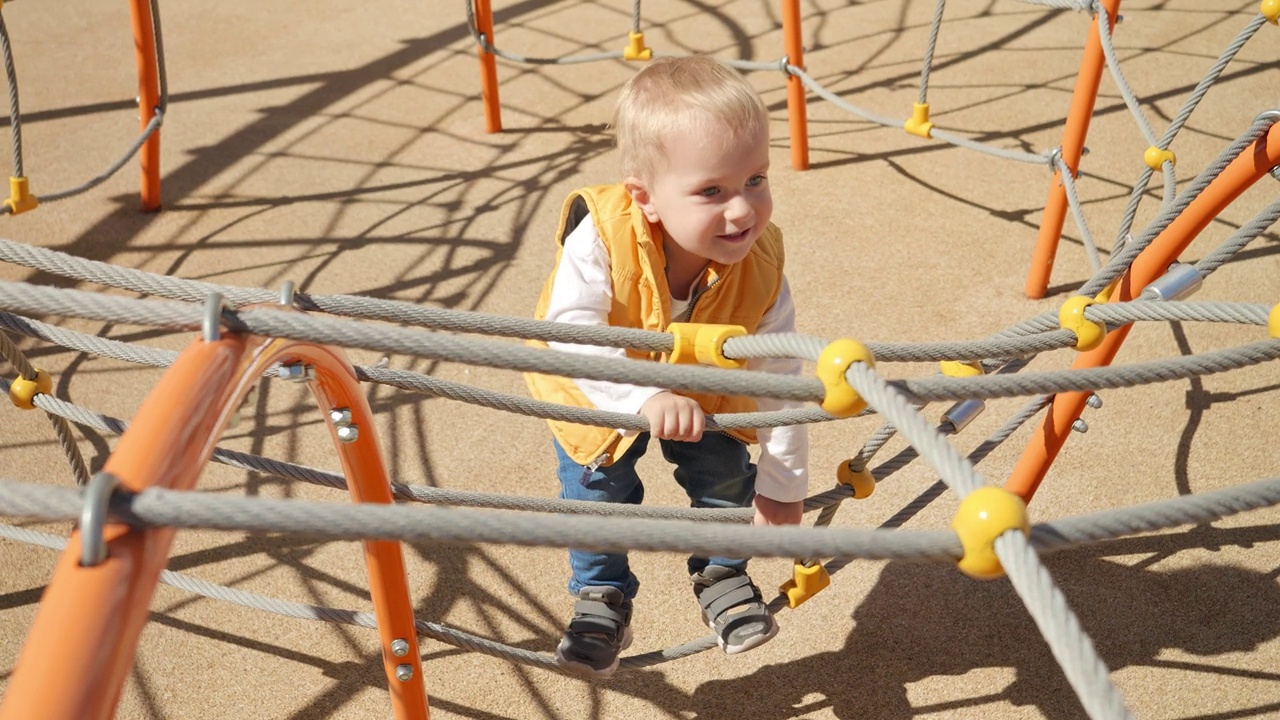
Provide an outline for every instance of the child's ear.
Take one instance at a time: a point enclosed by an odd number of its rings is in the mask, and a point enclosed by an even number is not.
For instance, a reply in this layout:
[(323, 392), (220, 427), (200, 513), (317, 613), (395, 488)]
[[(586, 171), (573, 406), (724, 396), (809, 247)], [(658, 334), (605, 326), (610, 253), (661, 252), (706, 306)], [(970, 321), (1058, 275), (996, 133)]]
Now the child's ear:
[(652, 223), (659, 223), (659, 218), (646, 185), (639, 179), (633, 176), (628, 176), (622, 184), (638, 207), (642, 210), (647, 220)]

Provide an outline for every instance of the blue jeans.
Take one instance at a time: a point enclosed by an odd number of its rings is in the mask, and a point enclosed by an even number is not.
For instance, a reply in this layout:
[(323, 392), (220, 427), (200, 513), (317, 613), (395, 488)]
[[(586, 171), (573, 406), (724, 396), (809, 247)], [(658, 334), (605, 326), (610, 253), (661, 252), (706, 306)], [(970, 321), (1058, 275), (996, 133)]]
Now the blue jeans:
[[(720, 432), (706, 432), (698, 443), (659, 440), (665, 460), (675, 465), (674, 477), (687, 494), (694, 508), (730, 508), (751, 506), (757, 469), (750, 461), (747, 445)], [(574, 462), (557, 442), (553, 441), (559, 461), (558, 473), (561, 485), (561, 499), (640, 504), (644, 495), (644, 486), (635, 468), (637, 462), (646, 452), (650, 435), (643, 432), (624, 455), (608, 466), (591, 470)], [(575, 596), (583, 586), (609, 586), (621, 590), (627, 600), (636, 597), (639, 581), (630, 570), (626, 553), (606, 553), (569, 549), (571, 573), (568, 589)], [(689, 557), (688, 574), (700, 572), (711, 564), (724, 566), (745, 571), (747, 559)]]

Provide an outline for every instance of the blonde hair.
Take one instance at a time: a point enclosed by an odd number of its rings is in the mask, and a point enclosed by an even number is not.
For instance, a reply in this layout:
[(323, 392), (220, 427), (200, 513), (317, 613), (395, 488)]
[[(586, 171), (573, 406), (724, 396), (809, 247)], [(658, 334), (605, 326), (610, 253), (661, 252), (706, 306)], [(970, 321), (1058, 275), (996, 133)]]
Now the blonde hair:
[(727, 144), (762, 135), (768, 137), (768, 112), (761, 98), (739, 72), (709, 57), (695, 56), (656, 59), (628, 81), (621, 92), (616, 105), (613, 121), (620, 158), (620, 168), (623, 175), (649, 179), (664, 155), (663, 140), (672, 131), (694, 131), (720, 135), (721, 141)]

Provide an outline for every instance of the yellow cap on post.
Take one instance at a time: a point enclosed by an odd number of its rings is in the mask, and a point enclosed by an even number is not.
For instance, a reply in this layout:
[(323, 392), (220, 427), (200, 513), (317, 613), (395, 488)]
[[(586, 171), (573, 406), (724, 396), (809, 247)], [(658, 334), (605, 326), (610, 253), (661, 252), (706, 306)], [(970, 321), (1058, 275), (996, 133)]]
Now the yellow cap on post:
[(794, 563), (793, 578), (780, 585), (780, 592), (787, 596), (789, 608), (794, 609), (820, 591), (830, 585), (830, 576), (821, 563), (816, 563), (810, 566), (800, 562)]
[(652, 51), (648, 48), (645, 45), (643, 32), (631, 32), (629, 35), (629, 41), (627, 47), (623, 50), (624, 59), (630, 61), (646, 61), (652, 59)]
[(30, 193), (28, 179), (24, 177), (10, 177), (10, 197), (2, 203), (10, 208), (10, 213), (15, 215), (33, 209), (39, 205), (36, 197)]
[(909, 133), (926, 139), (931, 138), (931, 132), (934, 126), (929, 120), (930, 112), (928, 103), (918, 103), (913, 103), (913, 108), (912, 117), (907, 120), (904, 124), (904, 129)]

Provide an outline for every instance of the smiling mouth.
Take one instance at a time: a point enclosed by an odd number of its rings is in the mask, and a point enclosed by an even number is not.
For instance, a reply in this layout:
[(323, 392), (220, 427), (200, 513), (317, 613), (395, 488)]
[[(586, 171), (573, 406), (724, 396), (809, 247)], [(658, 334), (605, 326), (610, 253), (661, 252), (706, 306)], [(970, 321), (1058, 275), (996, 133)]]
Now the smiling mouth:
[(734, 242), (745, 240), (749, 236), (750, 228), (748, 228), (736, 233), (724, 234), (718, 236), (723, 240)]

